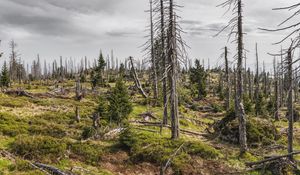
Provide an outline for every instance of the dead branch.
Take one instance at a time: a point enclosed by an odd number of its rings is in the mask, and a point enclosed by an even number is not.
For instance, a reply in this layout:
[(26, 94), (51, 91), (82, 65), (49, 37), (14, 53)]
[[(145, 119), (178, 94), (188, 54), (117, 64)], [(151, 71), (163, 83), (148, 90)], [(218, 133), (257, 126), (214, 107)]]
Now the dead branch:
[(296, 152), (290, 153), (285, 155), (277, 156), (273, 156), (269, 158), (259, 161), (255, 162), (246, 162), (245, 164), (250, 167), (252, 167), (252, 166), (261, 164), (272, 161), (277, 160), (283, 158), (284, 158), (295, 155), (300, 154), (300, 151), (298, 151)]
[(141, 94), (144, 98), (148, 98), (148, 97), (143, 89), (139, 80), (134, 66), (133, 59), (132, 57), (129, 57), (129, 61), (130, 59), (132, 69), (135, 82), (136, 87), (137, 87)]

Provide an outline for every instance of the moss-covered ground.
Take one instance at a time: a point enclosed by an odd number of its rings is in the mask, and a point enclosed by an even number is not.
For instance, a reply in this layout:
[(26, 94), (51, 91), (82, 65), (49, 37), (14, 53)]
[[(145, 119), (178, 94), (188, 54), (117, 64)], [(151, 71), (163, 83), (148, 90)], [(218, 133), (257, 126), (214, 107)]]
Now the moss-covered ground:
[[(69, 93), (67, 98), (35, 98), (11, 96), (0, 93), (0, 151), (6, 151), (16, 156), (12, 159), (0, 153), (0, 174), (33, 175), (44, 173), (30, 166), (29, 162), (38, 162), (54, 166), (62, 170), (76, 174), (159, 174), (160, 169), (170, 160), (170, 168), (166, 169), (167, 174), (228, 174), (245, 170), (245, 162), (260, 160), (265, 156), (282, 154), (286, 153), (287, 137), (286, 133), (287, 121), (284, 117), (284, 111), (281, 111), (282, 121), (276, 122), (270, 119), (248, 116), (248, 135), (250, 148), (248, 153), (244, 155), (239, 155), (239, 148), (237, 143), (209, 135), (207, 129), (210, 125), (224, 117), (226, 112), (219, 106), (223, 106), (223, 101), (209, 94), (207, 98), (201, 101), (191, 100), (194, 106), (212, 106), (215, 110), (211, 112), (203, 112), (180, 105), (180, 127), (185, 130), (196, 132), (201, 135), (189, 134), (182, 132), (180, 139), (174, 141), (170, 139), (170, 129), (153, 126), (144, 126), (136, 122), (144, 119), (139, 115), (146, 112), (151, 112), (158, 119), (153, 119), (149, 122), (160, 122), (162, 117), (162, 107), (154, 107), (147, 105), (147, 101), (137, 94), (130, 96), (133, 103), (133, 111), (129, 117), (129, 124), (118, 137), (108, 139), (98, 138), (83, 139), (83, 134), (92, 124), (90, 117), (97, 106), (97, 98), (93, 95), (87, 95), (80, 103), (74, 99), (74, 93)], [(32, 93), (45, 93), (51, 91), (52, 87), (35, 82), (34, 85), (21, 87)], [(300, 150), (300, 124), (295, 122), (295, 149)], [(80, 107), (81, 123), (75, 122), (75, 106)], [(232, 127), (222, 132), (225, 134), (231, 133), (234, 138), (236, 123), (232, 122)], [(267, 172), (254, 171), (240, 174), (267, 174)], [(63, 85), (72, 88), (75, 82), (68, 82)], [(104, 93), (110, 88), (102, 88), (100, 93)], [(89, 87), (88, 83), (82, 86)]]

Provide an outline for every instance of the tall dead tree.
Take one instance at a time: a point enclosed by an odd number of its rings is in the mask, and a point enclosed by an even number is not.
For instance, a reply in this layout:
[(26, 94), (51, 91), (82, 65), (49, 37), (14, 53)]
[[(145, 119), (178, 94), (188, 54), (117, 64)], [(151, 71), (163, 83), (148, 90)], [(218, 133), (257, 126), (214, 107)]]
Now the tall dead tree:
[[(287, 100), (287, 107), (288, 111), (287, 111), (289, 123), (288, 132), (288, 153), (292, 153), (293, 151), (293, 125), (294, 121), (293, 108), (293, 65), (292, 52), (292, 48), (289, 48), (286, 62), (287, 76), (288, 97)], [(292, 159), (292, 156), (289, 158)]]
[(276, 59), (274, 56), (273, 66), (274, 64), (274, 96), (275, 100), (274, 104), (274, 108), (275, 114), (274, 112), (274, 117), (276, 121), (279, 121), (279, 90), (278, 75), (277, 68)]
[(230, 108), (230, 84), (229, 71), (228, 56), (228, 49), (229, 48), (225, 47), (225, 51), (224, 55), (225, 59), (225, 71), (226, 87), (226, 100), (225, 104), (227, 112)]
[(255, 113), (257, 117), (259, 113), (259, 101), (260, 89), (259, 85), (260, 81), (259, 70), (259, 62), (258, 51), (258, 47), (257, 42), (255, 47), (256, 53), (256, 73), (255, 77), (256, 75), (255, 80)]
[(243, 81), (242, 77), (243, 71), (243, 56), (244, 51), (243, 36), (244, 35), (243, 30), (243, 25), (242, 6), (243, 8), (242, 0), (226, 0), (226, 1), (219, 5), (219, 7), (224, 7), (222, 8), (228, 7), (228, 12), (232, 7), (232, 11), (234, 16), (229, 22), (217, 35), (225, 30), (225, 29), (230, 28), (230, 32), (228, 36), (229, 40), (233, 34), (234, 35), (235, 35), (236, 40), (233, 40), (237, 42), (237, 54), (235, 58), (237, 59), (237, 75), (236, 81), (237, 79), (236, 88), (236, 117), (238, 117), (239, 123), (239, 133), (240, 153), (242, 154), (246, 152), (248, 148), (247, 147), (246, 126), (246, 115), (244, 110), (242, 98), (243, 90)]
[(165, 4), (164, 6), (165, 1), (163, 0), (159, 0), (160, 14), (160, 24), (159, 29), (160, 27), (161, 43), (160, 41), (161, 49), (161, 55), (163, 71), (162, 83), (163, 89), (163, 105), (164, 110), (163, 115), (163, 123), (164, 125), (168, 124), (168, 109), (167, 90), (167, 60), (166, 56), (165, 37)]
[(167, 55), (169, 63), (169, 70), (168, 75), (170, 83), (170, 105), (171, 111), (170, 109), (171, 127), (171, 132), (172, 134), (170, 138), (175, 139), (179, 138), (179, 129), (178, 102), (177, 85), (178, 63), (176, 49), (176, 27), (175, 20), (176, 16), (174, 14), (174, 8), (175, 4), (174, 4), (173, 0), (169, 0), (169, 17), (167, 41), (168, 46), (167, 47)]
[(158, 82), (157, 75), (156, 60), (154, 50), (154, 33), (153, 16), (153, 2), (154, 1), (150, 0), (150, 24), (151, 46), (151, 56), (153, 76), (153, 91), (155, 103), (157, 103), (158, 97)]

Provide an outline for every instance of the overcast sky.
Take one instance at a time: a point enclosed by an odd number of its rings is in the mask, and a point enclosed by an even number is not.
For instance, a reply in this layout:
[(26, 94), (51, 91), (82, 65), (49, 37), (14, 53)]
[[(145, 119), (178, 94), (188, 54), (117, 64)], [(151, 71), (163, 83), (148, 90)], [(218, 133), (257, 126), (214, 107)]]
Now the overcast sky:
[[(42, 59), (50, 60), (59, 58), (59, 56), (68, 57), (79, 59), (85, 56), (92, 59), (98, 56), (100, 48), (107, 55), (112, 48), (116, 56), (120, 59), (130, 56), (141, 59), (142, 55), (140, 46), (147, 40), (143, 37), (148, 33), (144, 30), (148, 24), (148, 14), (144, 11), (148, 9), (148, 0), (0, 0), (1, 11), (0, 12), (0, 38), (2, 41), (1, 48), (5, 53), (5, 59), (9, 54), (8, 43), (13, 38), (18, 44), (18, 49), (22, 57), (26, 62), (30, 62), (39, 54)], [(225, 9), (217, 8), (216, 5), (220, 4), (224, 0), (177, 0), (178, 3), (184, 7), (177, 13), (182, 17), (180, 23), (186, 33), (184, 38), (189, 46), (188, 53), (191, 58), (210, 59), (212, 64), (217, 64), (217, 60), (222, 51), (221, 48), (228, 44), (230, 48), (233, 56), (235, 51), (235, 46), (227, 43), (225, 34), (218, 37), (213, 37), (228, 21), (230, 14), (223, 16)], [(261, 60), (265, 60), (267, 64), (272, 62), (272, 58), (265, 53), (277, 51), (280, 47), (271, 44), (280, 40), (285, 34), (281, 32), (277, 33), (264, 33), (256, 28), (261, 27), (274, 28), (292, 12), (272, 11), (272, 8), (290, 5), (299, 0), (244, 0), (245, 5), (244, 10), (244, 28), (247, 33), (245, 40), (246, 49), (249, 50), (248, 56), (250, 64), (254, 64), (254, 50), (255, 42), (258, 42)]]

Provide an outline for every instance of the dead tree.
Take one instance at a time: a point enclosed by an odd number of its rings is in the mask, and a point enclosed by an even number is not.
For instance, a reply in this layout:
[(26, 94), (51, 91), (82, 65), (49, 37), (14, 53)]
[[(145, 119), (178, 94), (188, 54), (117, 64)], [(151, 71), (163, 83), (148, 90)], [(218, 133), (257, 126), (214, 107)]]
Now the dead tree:
[(274, 68), (274, 93), (275, 97), (274, 108), (275, 106), (274, 111), (275, 109), (274, 117), (276, 121), (279, 121), (279, 95), (278, 97), (279, 93), (279, 88), (278, 77), (277, 68), (276, 59), (274, 56), (274, 62), (273, 60)]
[(168, 109), (167, 90), (167, 60), (166, 55), (165, 38), (165, 4), (164, 6), (165, 0), (159, 0), (160, 21), (159, 27), (158, 28), (160, 29), (160, 33), (161, 43), (160, 41), (161, 49), (161, 55), (163, 71), (162, 84), (163, 92), (162, 90), (163, 96), (163, 106), (164, 110), (163, 115), (163, 123), (164, 125), (168, 124)]
[(178, 70), (177, 72), (178, 66), (178, 60), (176, 51), (176, 26), (175, 21), (176, 17), (174, 14), (174, 8), (175, 4), (174, 4), (173, 0), (169, 0), (169, 18), (167, 42), (168, 46), (167, 48), (168, 52), (167, 53), (169, 64), (170, 69), (168, 73), (168, 75), (170, 83), (170, 105), (171, 111), (170, 109), (171, 121), (171, 130), (172, 136), (170, 138), (175, 139), (179, 138), (179, 126), (178, 99), (177, 88)]
[(133, 58), (130, 56), (129, 58), (131, 65), (132, 70), (136, 87), (144, 98), (148, 98), (148, 97), (143, 89), (139, 80), (137, 74), (135, 67), (134, 68)]
[(236, 99), (236, 117), (238, 118), (239, 122), (239, 134), (240, 150), (241, 154), (245, 153), (247, 150), (246, 124), (246, 117), (243, 105), (242, 97), (243, 91), (243, 82), (242, 78), (243, 68), (243, 56), (244, 51), (243, 36), (243, 22), (242, 9), (243, 3), (242, 5), (242, 0), (226, 0), (226, 1), (219, 5), (219, 7), (224, 7), (222, 8), (228, 7), (229, 11), (232, 7), (232, 11), (235, 16), (229, 21), (229, 22), (217, 35), (224, 31), (225, 29), (230, 28), (230, 32), (228, 36), (229, 40), (233, 34), (237, 37), (234, 41), (238, 42), (237, 43), (237, 54), (235, 58), (237, 59), (237, 70)]
[(80, 83), (80, 79), (78, 77), (75, 85), (75, 90), (76, 100), (80, 101), (82, 98), (81, 87)]
[(152, 63), (153, 79), (153, 91), (155, 103), (157, 103), (158, 97), (158, 84), (157, 73), (156, 62), (157, 62), (155, 57), (154, 50), (154, 33), (153, 16), (153, 4), (152, 0), (150, 0), (150, 27), (151, 43), (151, 59)]
[(99, 113), (94, 113), (91, 118), (92, 120), (93, 125), (92, 123), (92, 125), (95, 130), (99, 130), (98, 129), (100, 125), (100, 118)]
[[(294, 110), (293, 112), (293, 65), (292, 52), (292, 48), (289, 48), (288, 52), (286, 65), (287, 71), (287, 84), (288, 90), (287, 107), (289, 116), (288, 117), (289, 122), (288, 133), (288, 153), (292, 153), (293, 151), (293, 122), (294, 124), (293, 118), (294, 120), (293, 114)], [(293, 156), (290, 156), (290, 159), (293, 159)]]
[(226, 87), (226, 100), (225, 104), (227, 112), (230, 108), (230, 83), (229, 72), (228, 57), (228, 50), (226, 46), (225, 49), (225, 71)]
[(76, 122), (78, 122), (79, 123), (81, 118), (80, 117), (79, 107), (77, 106), (76, 105), (75, 114), (75, 118)]
[(250, 100), (252, 101), (253, 99), (253, 95), (252, 91), (253, 93), (252, 88), (252, 74), (250, 69), (249, 67), (247, 72), (248, 76), (248, 95)]
[(256, 44), (256, 48), (255, 46), (256, 50), (256, 71), (255, 86), (255, 113), (257, 117), (259, 113), (259, 94), (260, 96), (259, 92), (260, 94), (259, 89), (260, 91), (259, 82), (260, 82), (259, 79), (260, 79), (259, 76), (259, 66), (258, 55), (258, 51), (257, 42)]

